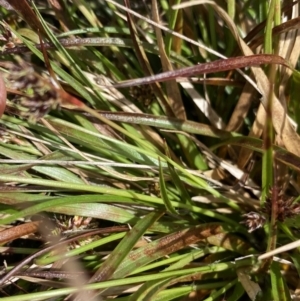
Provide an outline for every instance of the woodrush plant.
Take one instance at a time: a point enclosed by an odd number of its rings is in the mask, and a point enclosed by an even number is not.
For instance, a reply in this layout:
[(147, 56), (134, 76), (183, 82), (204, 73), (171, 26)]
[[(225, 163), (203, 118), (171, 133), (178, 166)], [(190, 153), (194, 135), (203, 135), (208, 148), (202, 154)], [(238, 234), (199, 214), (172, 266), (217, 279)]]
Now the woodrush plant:
[(299, 271), (298, 236), (298, 182), (300, 141), (297, 130), (299, 108), (297, 97), (299, 75), (296, 69), (299, 55), (298, 20), (298, 2), (277, 1), (187, 1), (116, 2), (112, 0), (100, 1), (19, 1), (2, 1), (2, 52), (1, 71), (6, 87), (0, 85), (0, 114), (7, 94), (6, 108), (1, 120), (0, 165), (2, 229), (0, 236), (3, 266), (0, 282), (2, 300), (88, 300), (198, 300), (291, 300), (296, 298)]

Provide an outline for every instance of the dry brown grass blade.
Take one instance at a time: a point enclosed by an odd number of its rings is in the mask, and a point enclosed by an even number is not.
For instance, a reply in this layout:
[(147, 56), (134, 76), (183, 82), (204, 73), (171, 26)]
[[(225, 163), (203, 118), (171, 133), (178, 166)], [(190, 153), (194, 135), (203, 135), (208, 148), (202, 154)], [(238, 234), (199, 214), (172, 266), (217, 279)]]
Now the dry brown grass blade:
[[(300, 29), (289, 30), (289, 31), (280, 35), (279, 46), (279, 55), (283, 57), (288, 60), (293, 67), (295, 67), (298, 61), (300, 53)], [(278, 82), (279, 88), (278, 94), (280, 99), (287, 112), (287, 98), (286, 91), (289, 86), (289, 81), (293, 73), (289, 68), (285, 68), (281, 66), (279, 68), (281, 77), (279, 83)], [(284, 187), (287, 180), (287, 166), (278, 162), (276, 167), (277, 173), (277, 185), (280, 187)], [(299, 24), (299, 4), (293, 7), (291, 14), (292, 21), (297, 19)], [(277, 144), (281, 142), (276, 140)]]
[(241, 268), (239, 269), (237, 269), (237, 275), (239, 280), (249, 297), (252, 301), (255, 301), (258, 295), (262, 291), (260, 287), (256, 282), (252, 281), (247, 269)]
[(47, 36), (39, 20), (34, 12), (31, 8), (26, 0), (7, 0), (7, 1), (14, 9), (17, 13), (19, 13), (26, 22), (32, 29), (36, 31), (39, 30), (43, 35)]
[[(283, 33), (281, 35), (279, 46), (279, 50), (278, 55), (279, 55), (289, 61), (292, 67), (295, 67), (299, 57), (300, 51), (300, 47), (299, 30), (290, 30), (289, 32)], [(277, 69), (279, 69), (281, 78), (279, 84), (279, 94), (278, 92), (280, 102), (282, 105), (282, 109), (280, 107), (277, 102), (278, 110), (282, 110), (282, 111), (282, 112), (286, 112), (286, 102), (285, 91), (287, 84), (287, 82), (292, 74), (292, 69), (281, 66)], [(260, 124), (265, 120), (266, 116), (264, 110), (261, 105), (258, 111), (257, 117), (254, 123), (251, 131), (250, 136), (254, 136), (258, 137), (262, 134), (263, 130)], [(244, 167), (251, 156), (251, 153), (245, 149), (241, 149), (240, 156), (238, 164), (239, 167)], [(289, 145), (292, 141), (294, 135), (293, 133), (292, 137), (281, 141), (280, 136), (276, 140), (279, 145), (283, 143), (287, 149), (293, 152), (293, 143), (290, 147)], [(298, 16), (298, 6), (294, 6), (293, 18)], [(287, 115), (283, 115), (284, 122), (288, 122), (286, 121)], [(284, 28), (283, 24), (280, 26), (276, 26), (279, 28)], [(290, 22), (286, 22), (286, 24), (290, 24)], [(282, 124), (282, 130), (283, 128), (283, 122)], [(292, 130), (291, 133), (295, 131)], [(274, 108), (273, 113), (274, 115)]]
[(224, 129), (225, 125), (222, 119), (213, 108), (208, 100), (202, 96), (198, 92), (190, 82), (181, 82), (180, 84), (191, 98), (194, 103), (210, 122), (213, 126), (219, 129)]
[[(166, 87), (168, 99), (170, 106), (173, 110), (175, 117), (185, 120), (186, 118), (185, 108), (184, 107), (179, 89), (176, 80), (171, 80), (166, 83)], [(165, 46), (161, 31), (161, 29), (155, 26), (155, 30), (157, 41), (157, 43), (159, 50), (163, 71), (169, 71), (174, 70), (165, 51)], [(158, 11), (157, 2), (156, 0), (152, 0), (152, 15), (155, 22), (160, 23), (159, 15)]]
[[(274, 27), (272, 31), (272, 35), (277, 36), (281, 34), (286, 33), (293, 30), (298, 29), (300, 28), (300, 17), (296, 17), (281, 24)], [(263, 43), (263, 36), (259, 36), (258, 38), (251, 39), (253, 38), (252, 34), (248, 34), (246, 38), (244, 39), (246, 43), (250, 40), (252, 41), (248, 44), (251, 49), (255, 49)], [(265, 25), (265, 21), (256, 27), (254, 33), (255, 31), (257, 35), (257, 30), (262, 30)]]
[(182, 68), (171, 71), (163, 72), (152, 76), (123, 81), (118, 83), (113, 86), (116, 88), (123, 88), (136, 86), (155, 83), (156, 82), (164, 82), (179, 78), (185, 77), (198, 76), (201, 74), (207, 74), (237, 69), (255, 88), (259, 91), (256, 84), (254, 83), (252, 79), (240, 70), (241, 68), (254, 67), (261, 65), (272, 64), (282, 65), (291, 68), (288, 62), (280, 56), (271, 54), (258, 54), (256, 55), (242, 56), (236, 57), (232, 57), (225, 59), (220, 59), (205, 63)]
[[(295, 67), (298, 61), (300, 54), (300, 31), (299, 26), (300, 28), (299, 21), (300, 21), (299, 14), (299, 5), (295, 5), (297, 6), (293, 6), (292, 19), (289, 23), (295, 24), (294, 20), (296, 20), (297, 27), (293, 30), (290, 29), (287, 33), (282, 33), (280, 39), (279, 55), (288, 60), (293, 68)], [(292, 71), (288, 68), (280, 67), (282, 76), (279, 85), (279, 100), (286, 102), (285, 91), (288, 81), (292, 75)]]
[[(257, 94), (254, 88), (248, 83), (246, 83), (241, 94), (238, 102), (226, 127), (225, 129), (230, 132), (238, 131), (240, 127), (241, 127), (247, 115), (254, 97)], [(244, 161), (238, 163), (238, 166), (243, 168), (251, 157), (252, 152), (248, 151), (250, 150), (241, 149), (241, 152), (244, 152), (245, 154), (239, 156), (239, 159)], [(220, 157), (225, 157), (225, 154), (227, 149), (223, 148), (222, 149), (219, 153)]]
[[(282, 140), (286, 148), (291, 152), (300, 157), (300, 139), (294, 128), (292, 126), (287, 117), (286, 111), (276, 95), (272, 95), (273, 103), (272, 113), (273, 117), (273, 125), (275, 129), (276, 133)], [(225, 22), (232, 33), (244, 55), (248, 56), (253, 54), (252, 50), (250, 49), (239, 35), (239, 33), (234, 23), (225, 11), (218, 6), (217, 6), (215, 2), (209, 1), (194, 1), (193, 3), (203, 4), (206, 3), (213, 6), (214, 9)], [(270, 85), (268, 78), (262, 69), (258, 67), (251, 67), (252, 71), (254, 75), (259, 89), (262, 95), (261, 101), (262, 105), (266, 108), (270, 93), (274, 94)]]
[(0, 231), (0, 244), (3, 244), (12, 241), (21, 237), (25, 235), (31, 234), (37, 232), (41, 223), (40, 221), (33, 221), (35, 222), (30, 222), (26, 223), (16, 226), (10, 228), (2, 231)]
[(246, 83), (240, 96), (237, 104), (225, 129), (225, 130), (230, 132), (234, 131), (238, 132), (239, 129), (242, 125), (246, 116), (247, 116), (249, 110), (254, 97), (257, 94), (254, 88), (248, 83)]

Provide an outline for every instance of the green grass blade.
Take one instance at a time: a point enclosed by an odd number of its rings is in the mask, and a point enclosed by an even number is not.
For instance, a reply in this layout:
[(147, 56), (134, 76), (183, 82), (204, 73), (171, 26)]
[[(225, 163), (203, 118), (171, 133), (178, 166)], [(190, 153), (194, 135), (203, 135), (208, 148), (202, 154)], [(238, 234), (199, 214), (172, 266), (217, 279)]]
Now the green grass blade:
[(164, 175), (163, 170), (161, 165), (159, 165), (159, 176), (160, 190), (162, 198), (166, 207), (167, 211), (176, 216), (178, 215), (178, 214), (175, 209), (172, 205), (172, 204), (169, 199), (167, 190), (164, 178)]
[(272, 290), (274, 301), (291, 301), (292, 299), (290, 293), (287, 288), (286, 281), (282, 274), (281, 273), (280, 268), (280, 264), (277, 262), (273, 261), (270, 271), (271, 275), (270, 274), (271, 278)]
[(108, 259), (103, 263), (93, 276), (90, 281), (92, 282), (97, 281), (102, 281), (110, 279), (111, 277), (119, 266), (128, 255), (131, 250), (147, 229), (158, 219), (159, 219), (162, 214), (161, 212), (154, 212), (150, 213), (135, 224), (135, 225), (126, 235), (110, 255)]

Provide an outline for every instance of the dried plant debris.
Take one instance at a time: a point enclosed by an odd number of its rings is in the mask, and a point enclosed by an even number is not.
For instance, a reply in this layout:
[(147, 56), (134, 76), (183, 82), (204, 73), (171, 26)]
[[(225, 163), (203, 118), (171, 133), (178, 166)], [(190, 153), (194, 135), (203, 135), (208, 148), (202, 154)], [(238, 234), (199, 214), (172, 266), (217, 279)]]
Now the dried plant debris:
[[(285, 222), (286, 220), (295, 218), (300, 212), (300, 204), (297, 202), (295, 202), (295, 198), (284, 195), (282, 191), (279, 194), (276, 188), (270, 191), (270, 196), (266, 200), (264, 205), (259, 212), (254, 212), (252, 211), (248, 213), (243, 215), (244, 219), (241, 223), (246, 225), (250, 233), (264, 226), (265, 222), (270, 220), (272, 213), (272, 202), (275, 202), (273, 212), (274, 212), (276, 221), (281, 222)], [(277, 197), (273, 198), (274, 194), (278, 194)]]
[(148, 194), (150, 195), (154, 195), (158, 197), (161, 197), (161, 193), (159, 183), (157, 182), (149, 182), (148, 187)]
[[(278, 198), (276, 201), (276, 218), (279, 222), (283, 222), (287, 219), (293, 218), (294, 217), (300, 213), (300, 205), (297, 201), (296, 203), (294, 197), (290, 197), (285, 195), (281, 192), (278, 196)], [(271, 216), (272, 204), (271, 202), (272, 198), (272, 194), (271, 197), (267, 199), (266, 203), (263, 209), (263, 212), (265, 212), (267, 216)]]
[(40, 75), (29, 65), (23, 61), (16, 64), (9, 64), (8, 69), (9, 72), (6, 77), (9, 87), (15, 96), (12, 101), (15, 106), (17, 113), (21, 117), (29, 120), (29, 122), (35, 122), (46, 115), (50, 110), (55, 109), (59, 106), (59, 96), (58, 91), (54, 88), (49, 79)]
[(146, 85), (142, 86), (130, 87), (130, 93), (131, 97), (135, 99), (140, 103), (147, 107), (155, 100), (155, 95), (150, 85)]
[(21, 42), (17, 37), (10, 29), (8, 25), (4, 22), (1, 22), (0, 25), (0, 29), (2, 33), (2, 35), (0, 35), (1, 46), (0, 49), (4, 52), (7, 48), (11, 49), (17, 47), (15, 46), (21, 43)]
[(250, 233), (264, 226), (264, 225), (266, 221), (266, 217), (261, 213), (251, 211), (251, 212), (248, 213), (243, 215), (244, 220), (241, 223), (245, 224), (247, 226), (248, 230)]
[(55, 221), (60, 231), (59, 232), (63, 233), (69, 231), (88, 229), (94, 228), (96, 225), (92, 223), (91, 224), (92, 218), (90, 217), (85, 218), (81, 216), (75, 216), (71, 217), (64, 215), (58, 215), (60, 216), (55, 216)]

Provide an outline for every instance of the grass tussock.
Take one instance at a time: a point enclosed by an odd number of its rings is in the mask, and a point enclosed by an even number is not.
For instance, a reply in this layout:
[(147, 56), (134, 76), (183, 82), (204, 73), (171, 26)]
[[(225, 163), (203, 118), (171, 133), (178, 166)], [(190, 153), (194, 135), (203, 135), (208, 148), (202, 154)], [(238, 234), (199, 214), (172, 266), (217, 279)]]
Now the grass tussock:
[(268, 1), (128, 1), (101, 0), (95, 1), (31, 1), (0, 1), (1, 23), (0, 112), (4, 112), (0, 120), (0, 233), (1, 267), (0, 290), (1, 300), (117, 300), (124, 301), (147, 300), (299, 300), (299, 203), (300, 139), (298, 135), (299, 109), (298, 93), (300, 78), (297, 68), (300, 48), (298, 31), (299, 7), (297, 2), (272, 0)]

